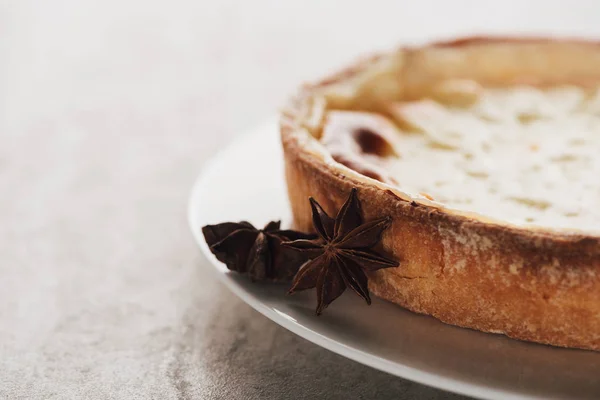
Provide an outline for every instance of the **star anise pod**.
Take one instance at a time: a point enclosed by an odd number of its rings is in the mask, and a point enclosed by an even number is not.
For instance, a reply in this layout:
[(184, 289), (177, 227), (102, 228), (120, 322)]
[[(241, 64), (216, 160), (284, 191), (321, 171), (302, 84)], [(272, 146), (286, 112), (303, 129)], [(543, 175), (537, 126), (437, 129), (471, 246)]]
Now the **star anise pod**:
[(253, 281), (268, 280), (278, 281), (283, 280), (290, 280), (298, 270), (299, 266), (307, 260), (306, 256), (281, 246), (282, 242), (293, 240), (314, 238), (315, 236), (291, 230), (280, 230), (280, 221), (271, 221), (262, 229), (258, 229), (248, 222), (242, 221), (238, 223), (228, 222), (215, 225), (207, 225), (201, 228), (206, 241), (212, 253), (231, 270), (248, 274)]
[(370, 305), (371, 301), (368, 288), (368, 279), (366, 273), (384, 268), (397, 267), (398, 262), (371, 250), (380, 241), (383, 231), (391, 224), (391, 218), (385, 217), (364, 223), (355, 187), (334, 220), (330, 217), (314, 199), (310, 198), (313, 224), (319, 238), (311, 240), (301, 239), (283, 244), (306, 255), (311, 259), (301, 266), (293, 281), (289, 293), (316, 287), (318, 301), (316, 311), (318, 316), (332, 302), (342, 294), (347, 287), (351, 288)]

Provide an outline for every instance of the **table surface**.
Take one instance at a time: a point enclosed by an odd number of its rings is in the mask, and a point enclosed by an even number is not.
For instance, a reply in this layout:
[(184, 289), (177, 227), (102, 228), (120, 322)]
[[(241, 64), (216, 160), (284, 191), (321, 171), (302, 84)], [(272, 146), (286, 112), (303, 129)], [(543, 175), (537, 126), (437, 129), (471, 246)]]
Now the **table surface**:
[(420, 399), (463, 398), (382, 373), (335, 355), (288, 332), (249, 308), (219, 284), (194, 244), (186, 224), (186, 203), (191, 185), (208, 157), (245, 129), (268, 118), (300, 82), (320, 76), (365, 52), (433, 39), (473, 33), (553, 33), (600, 36), (595, 1), (574, 1), (564, 10), (560, 1), (446, 2), (400, 2), (296, 1), (150, 1), (4, 0), (0, 8), (0, 398), (21, 399), (142, 399), (395, 398)]

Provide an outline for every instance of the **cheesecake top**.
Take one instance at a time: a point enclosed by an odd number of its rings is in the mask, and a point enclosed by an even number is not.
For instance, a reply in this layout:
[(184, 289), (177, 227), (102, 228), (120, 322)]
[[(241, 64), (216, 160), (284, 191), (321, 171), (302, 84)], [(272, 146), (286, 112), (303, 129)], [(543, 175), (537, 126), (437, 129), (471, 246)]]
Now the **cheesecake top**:
[(572, 229), (597, 229), (600, 224), (600, 209), (594, 206), (600, 203), (600, 95), (599, 89), (565, 85), (541, 88), (521, 85), (507, 87), (485, 88), (471, 80), (449, 80), (442, 83), (421, 98), (388, 103), (382, 112), (342, 111), (332, 110), (327, 112), (320, 140), (336, 161), (371, 178), (400, 188), (411, 196), (422, 197), (448, 208), (475, 213), (520, 225)]

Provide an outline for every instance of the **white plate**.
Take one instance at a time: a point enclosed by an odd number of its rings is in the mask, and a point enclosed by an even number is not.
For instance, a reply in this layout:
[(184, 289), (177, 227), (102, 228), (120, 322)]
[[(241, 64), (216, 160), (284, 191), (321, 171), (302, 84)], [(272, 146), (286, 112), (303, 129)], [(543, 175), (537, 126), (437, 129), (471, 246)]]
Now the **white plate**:
[(271, 122), (241, 137), (208, 164), (194, 186), (189, 205), (189, 223), (197, 242), (221, 280), (230, 290), (263, 315), (305, 339), (355, 361), (401, 377), (446, 390), (482, 398), (600, 398), (600, 353), (556, 348), (517, 341), (499, 335), (487, 334), (446, 325), (430, 317), (414, 314), (386, 301), (375, 299), (370, 307), (349, 290), (319, 317), (314, 314), (315, 303), (314, 290), (286, 296), (287, 287), (282, 285), (254, 284), (244, 277), (228, 271), (210, 252), (201, 234), (202, 225), (231, 221), (247, 220), (260, 227), (270, 220), (282, 219), (284, 223), (290, 221), (290, 212), (286, 194), (281, 150), (275, 122)]

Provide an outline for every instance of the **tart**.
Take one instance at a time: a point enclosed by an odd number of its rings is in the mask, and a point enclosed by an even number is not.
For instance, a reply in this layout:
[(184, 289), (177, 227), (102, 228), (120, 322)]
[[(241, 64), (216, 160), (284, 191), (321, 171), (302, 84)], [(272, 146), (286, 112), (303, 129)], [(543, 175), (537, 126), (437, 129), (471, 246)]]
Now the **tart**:
[(381, 249), (400, 261), (400, 266), (369, 273), (369, 288), (375, 295), (413, 311), (430, 315), (448, 324), (502, 334), (518, 339), (558, 346), (600, 350), (600, 102), (600, 47), (597, 43), (571, 40), (473, 38), (402, 49), (370, 57), (320, 82), (302, 88), (282, 112), (280, 126), (289, 198), (296, 228), (308, 231), (313, 227), (308, 196), (314, 197), (329, 214), (338, 210), (353, 188), (357, 188), (365, 219), (391, 217), (392, 223), (382, 236)]

